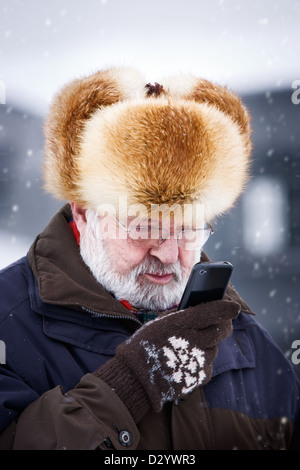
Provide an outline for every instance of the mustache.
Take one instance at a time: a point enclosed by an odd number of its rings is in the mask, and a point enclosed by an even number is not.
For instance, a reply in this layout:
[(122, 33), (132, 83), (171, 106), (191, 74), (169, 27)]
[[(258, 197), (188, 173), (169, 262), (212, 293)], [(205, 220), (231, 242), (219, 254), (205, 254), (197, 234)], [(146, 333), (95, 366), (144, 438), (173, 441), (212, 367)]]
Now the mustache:
[(180, 264), (178, 259), (174, 264), (166, 265), (156, 258), (150, 255), (146, 255), (145, 259), (137, 266), (132, 269), (132, 274), (136, 279), (140, 275), (145, 274), (162, 275), (173, 274), (175, 281), (181, 281), (184, 270)]

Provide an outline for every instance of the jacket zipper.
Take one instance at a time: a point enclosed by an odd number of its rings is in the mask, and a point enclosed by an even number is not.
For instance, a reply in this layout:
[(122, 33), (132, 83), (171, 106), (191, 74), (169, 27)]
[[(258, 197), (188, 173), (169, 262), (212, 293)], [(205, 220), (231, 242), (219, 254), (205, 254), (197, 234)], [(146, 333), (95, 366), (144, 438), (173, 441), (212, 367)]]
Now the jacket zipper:
[(123, 315), (114, 315), (116, 314), (111, 315), (98, 312), (90, 309), (84, 306), (81, 306), (81, 309), (86, 312), (90, 314), (95, 317), (107, 318), (111, 319), (112, 318), (116, 319), (129, 320), (139, 325), (140, 326), (142, 326), (142, 324), (138, 319), (131, 317), (130, 317)]

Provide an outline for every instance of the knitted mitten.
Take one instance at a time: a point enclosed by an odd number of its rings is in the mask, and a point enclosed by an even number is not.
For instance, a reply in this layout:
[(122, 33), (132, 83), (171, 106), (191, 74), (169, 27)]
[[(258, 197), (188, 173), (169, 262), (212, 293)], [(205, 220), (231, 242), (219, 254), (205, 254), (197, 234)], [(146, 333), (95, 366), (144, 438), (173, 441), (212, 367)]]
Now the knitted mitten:
[(204, 384), (210, 380), (212, 373), (212, 364), (217, 352), (217, 346), (232, 332), (232, 319), (236, 317), (240, 310), (240, 305), (234, 302), (223, 300), (219, 300), (206, 303), (162, 316), (145, 324), (133, 334), (131, 338), (117, 347), (115, 356), (93, 373), (110, 385), (123, 401), (137, 423), (151, 409), (158, 413), (166, 402), (176, 400), (188, 393), (196, 387)]

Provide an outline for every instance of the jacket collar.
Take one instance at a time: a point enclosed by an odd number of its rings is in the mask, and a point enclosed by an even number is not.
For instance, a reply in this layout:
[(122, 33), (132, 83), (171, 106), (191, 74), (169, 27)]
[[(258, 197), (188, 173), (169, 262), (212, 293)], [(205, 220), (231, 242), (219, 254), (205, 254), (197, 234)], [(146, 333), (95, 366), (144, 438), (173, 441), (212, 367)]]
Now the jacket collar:
[(28, 253), (28, 261), (38, 285), (38, 290), (35, 303), (51, 304), (60, 307), (66, 307), (95, 314), (118, 315), (134, 318), (136, 317), (131, 313), (96, 281), (90, 273), (80, 255), (79, 249), (69, 223), (71, 216), (71, 208), (68, 203), (53, 217), (45, 229), (35, 240)]

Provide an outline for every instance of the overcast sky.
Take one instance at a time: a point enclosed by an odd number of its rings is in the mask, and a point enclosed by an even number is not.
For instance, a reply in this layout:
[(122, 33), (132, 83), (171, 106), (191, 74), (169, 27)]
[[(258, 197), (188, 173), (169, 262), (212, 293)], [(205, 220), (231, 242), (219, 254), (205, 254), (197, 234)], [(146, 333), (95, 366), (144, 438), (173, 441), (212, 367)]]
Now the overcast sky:
[(180, 72), (196, 74), (226, 84), (237, 91), (265, 90), (283, 87), (290, 87), (293, 80), (300, 79), (300, 41), (299, 24), (300, 0), (151, 0), (0, 0), (0, 79), (5, 85), (7, 103), (18, 104), (39, 113), (44, 113), (54, 92), (68, 80), (110, 65), (132, 65), (144, 72), (146, 81), (159, 81), (165, 76)]

